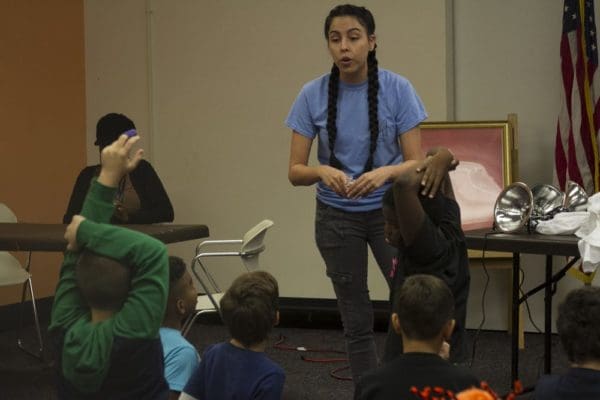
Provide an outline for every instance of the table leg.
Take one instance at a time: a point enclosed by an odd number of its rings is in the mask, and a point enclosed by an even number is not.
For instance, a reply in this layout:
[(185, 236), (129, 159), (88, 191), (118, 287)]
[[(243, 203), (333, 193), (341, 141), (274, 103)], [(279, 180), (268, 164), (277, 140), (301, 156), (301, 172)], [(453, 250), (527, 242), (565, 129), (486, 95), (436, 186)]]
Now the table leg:
[(551, 346), (552, 324), (552, 283), (553, 279), (552, 272), (552, 255), (546, 255), (545, 281), (546, 281), (544, 302), (545, 310), (544, 318), (545, 322), (544, 337), (544, 372), (547, 374), (551, 373)]
[(513, 253), (512, 299), (512, 329), (511, 336), (512, 334), (511, 345), (511, 387), (518, 378), (519, 374), (518, 373), (519, 351), (518, 347), (519, 321), (520, 295), (519, 291), (520, 269), (520, 253)]

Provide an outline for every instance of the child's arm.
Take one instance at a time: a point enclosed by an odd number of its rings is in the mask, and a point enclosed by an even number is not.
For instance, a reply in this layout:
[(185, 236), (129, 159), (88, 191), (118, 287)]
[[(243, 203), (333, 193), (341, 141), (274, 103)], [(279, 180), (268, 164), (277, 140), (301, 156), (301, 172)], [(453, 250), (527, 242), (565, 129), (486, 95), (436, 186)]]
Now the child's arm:
[(99, 224), (87, 220), (82, 222), (77, 233), (77, 240), (79, 244), (98, 254), (112, 258), (132, 267), (132, 275), (131, 286), (128, 297), (120, 311), (115, 314), (115, 335), (131, 338), (152, 338), (156, 337), (163, 318), (168, 294), (168, 259), (166, 247), (162, 242), (139, 232), (107, 224)]
[[(100, 175), (97, 180), (93, 182), (84, 202), (81, 213), (83, 217), (95, 222), (109, 222), (114, 210), (113, 200), (116, 188), (121, 177), (126, 173), (134, 169), (141, 159), (143, 152), (139, 149), (131, 158), (129, 155), (131, 148), (137, 141), (139, 137), (129, 139), (123, 134), (119, 139), (109, 146), (105, 147), (102, 153), (102, 167)], [(51, 315), (50, 330), (60, 327), (68, 327), (80, 317), (89, 311), (87, 307), (81, 298), (76, 282), (75, 273), (75, 265), (79, 256), (77, 234), (82, 218), (75, 216), (67, 229), (65, 236), (68, 242), (67, 250), (59, 276), (59, 280), (55, 294)]]
[(412, 244), (416, 235), (421, 227), (422, 222), (425, 217), (425, 212), (419, 199), (419, 191), (421, 188), (422, 177), (423, 173), (418, 171), (416, 167), (419, 163), (418, 161), (410, 160), (405, 162), (406, 164), (411, 163), (414, 167), (407, 170), (396, 178), (392, 186), (397, 229), (399, 230), (404, 245), (408, 246)]
[[(76, 233), (83, 218), (79, 216), (74, 216), (65, 233), (68, 244), (61, 270), (52, 308), (50, 330), (61, 326), (68, 327), (81, 316), (88, 312), (88, 307), (81, 298), (79, 290), (77, 286), (75, 274), (75, 267), (79, 254), (77, 248)], [(82, 215), (87, 218), (101, 222), (108, 222), (113, 214), (113, 205), (114, 189), (100, 184), (94, 181), (86, 197), (82, 210)]]
[(451, 180), (451, 179), (448, 173), (446, 173), (440, 189), (443, 195), (448, 198), (455, 200), (455, 195), (453, 190), (453, 186)]

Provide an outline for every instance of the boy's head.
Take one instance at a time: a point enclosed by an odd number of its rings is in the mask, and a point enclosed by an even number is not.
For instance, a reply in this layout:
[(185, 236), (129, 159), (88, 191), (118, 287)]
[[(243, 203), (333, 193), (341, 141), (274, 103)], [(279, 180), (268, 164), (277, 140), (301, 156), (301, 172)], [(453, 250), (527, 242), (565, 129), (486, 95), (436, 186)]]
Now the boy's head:
[(169, 256), (169, 296), (166, 311), (168, 315), (176, 316), (181, 320), (189, 316), (195, 309), (197, 298), (197, 292), (191, 276), (187, 270), (185, 262), (181, 258), (174, 256)]
[(232, 337), (247, 347), (260, 343), (267, 339), (269, 333), (274, 325), (278, 324), (279, 314), (278, 298), (279, 294), (277, 281), (272, 275), (264, 271), (252, 271), (237, 277), (220, 301), (220, 306), (223, 319), (229, 330)]
[(600, 287), (587, 287), (587, 286), (572, 291), (568, 294), (563, 302), (559, 306), (558, 312), (557, 329), (568, 358), (571, 363), (580, 364), (591, 361), (600, 362)]
[(89, 307), (92, 309), (115, 312), (121, 309), (129, 293), (131, 281), (131, 268), (113, 259), (99, 255), (91, 251), (84, 249), (81, 253), (77, 262), (75, 271), (77, 284), (83, 298)]
[[(382, 205), (382, 211), (384, 216), (385, 226), (384, 224), (385, 237), (389, 244), (396, 247), (402, 247), (403, 241), (398, 226), (398, 220), (395, 208), (393, 188), (393, 185), (384, 193)], [(433, 198), (417, 194), (422, 207), (425, 213), (436, 227), (440, 224), (444, 214), (444, 201), (441, 195), (439, 193)]]
[(393, 307), (392, 321), (395, 331), (400, 334), (406, 339), (420, 341), (428, 341), (436, 339), (445, 339), (449, 338), (454, 327), (454, 299), (451, 291), (444, 281), (432, 275), (417, 274), (407, 278), (395, 296)]

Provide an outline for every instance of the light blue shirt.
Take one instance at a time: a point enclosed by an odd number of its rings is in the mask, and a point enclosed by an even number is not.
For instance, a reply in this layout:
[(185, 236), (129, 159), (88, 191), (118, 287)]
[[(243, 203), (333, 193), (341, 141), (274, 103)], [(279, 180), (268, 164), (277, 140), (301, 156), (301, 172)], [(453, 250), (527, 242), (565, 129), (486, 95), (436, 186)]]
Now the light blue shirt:
[(161, 327), (159, 332), (163, 348), (165, 378), (171, 391), (181, 392), (191, 376), (198, 366), (200, 361), (200, 358), (194, 346), (190, 343), (181, 335), (180, 331), (171, 328)]
[[(378, 113), (379, 123), (379, 134), (373, 160), (373, 169), (383, 166), (400, 164), (404, 160), (399, 143), (399, 136), (415, 127), (427, 117), (423, 104), (409, 81), (403, 77), (387, 70), (379, 69)], [(362, 173), (369, 155), (370, 138), (367, 95), (368, 81), (357, 84), (348, 84), (340, 81), (337, 106), (337, 136), (334, 150), (337, 157), (344, 167), (344, 172), (356, 180)], [(329, 73), (305, 84), (293, 105), (286, 120), (286, 126), (309, 139), (313, 139), (318, 136), (318, 159), (321, 165), (329, 165), (330, 150), (326, 126), (327, 122)], [(320, 182), (317, 186), (317, 198), (325, 204), (351, 212), (368, 211), (380, 208), (383, 195), (391, 183), (387, 183), (367, 196), (356, 200), (339, 197), (332, 189)]]

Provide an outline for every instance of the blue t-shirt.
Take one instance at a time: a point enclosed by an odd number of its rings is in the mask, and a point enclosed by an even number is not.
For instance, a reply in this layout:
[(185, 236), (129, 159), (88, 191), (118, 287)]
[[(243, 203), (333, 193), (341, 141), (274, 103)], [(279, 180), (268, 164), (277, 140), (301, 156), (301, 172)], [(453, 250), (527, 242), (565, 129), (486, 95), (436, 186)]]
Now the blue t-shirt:
[(548, 375), (542, 376), (536, 385), (535, 390), (534, 399), (539, 400), (594, 400), (600, 399), (600, 371), (586, 368), (573, 368), (568, 369), (567, 374), (561, 375)]
[(238, 348), (229, 343), (225, 342), (207, 347), (200, 364), (183, 390), (182, 399), (211, 400), (209, 399), (230, 400), (236, 399), (275, 400), (281, 399), (285, 377), (284, 371), (274, 362), (267, 357), (265, 353)]
[[(379, 69), (378, 113), (379, 123), (379, 134), (373, 160), (373, 169), (383, 166), (399, 164), (404, 160), (398, 139), (400, 135), (415, 127), (427, 117), (423, 104), (409, 81), (403, 77), (387, 70)], [(344, 167), (346, 174), (356, 179), (362, 174), (370, 152), (369, 148), (370, 140), (367, 91), (368, 81), (357, 84), (349, 84), (340, 81), (337, 105), (337, 134), (334, 152)], [(320, 164), (328, 165), (330, 153), (327, 128), (327, 120), (328, 86), (330, 73), (305, 84), (293, 105), (286, 120), (286, 126), (309, 139), (313, 139), (318, 136), (318, 159)], [(317, 187), (317, 198), (325, 204), (351, 212), (368, 211), (380, 208), (383, 195), (391, 183), (384, 185), (367, 196), (359, 199), (348, 199), (339, 196), (327, 186), (320, 182)]]
[(198, 366), (200, 359), (195, 347), (182, 336), (179, 330), (163, 327), (161, 327), (159, 331), (163, 348), (164, 360), (164, 371), (165, 377), (171, 391), (181, 392), (191, 376)]

